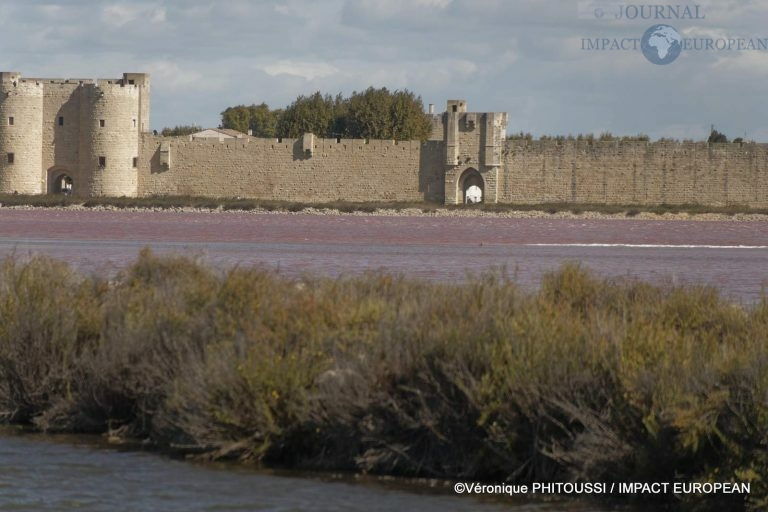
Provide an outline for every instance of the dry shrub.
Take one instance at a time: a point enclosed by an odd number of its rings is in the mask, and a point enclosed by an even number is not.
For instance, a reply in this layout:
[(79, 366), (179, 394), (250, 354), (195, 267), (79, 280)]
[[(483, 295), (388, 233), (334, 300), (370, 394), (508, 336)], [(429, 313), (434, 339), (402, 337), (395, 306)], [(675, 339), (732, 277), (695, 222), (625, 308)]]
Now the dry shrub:
[(642, 282), (601, 280), (574, 264), (545, 276), (537, 293), (523, 293), (502, 273), (491, 273), (456, 284), (431, 283), (378, 273), (354, 277), (289, 279), (266, 270), (237, 268), (218, 272), (187, 258), (155, 256), (148, 251), (113, 281), (75, 275), (66, 265), (42, 257), (23, 262), (13, 257), (0, 263), (0, 409), (5, 422), (32, 423), (42, 429), (99, 432), (140, 437), (161, 446), (214, 458), (233, 458), (285, 466), (493, 480), (751, 481), (754, 487), (746, 502), (739, 496), (687, 498), (679, 504), (697, 510), (762, 510), (768, 497), (768, 299), (748, 308), (727, 303), (710, 287), (653, 286)]
[(103, 283), (78, 276), (65, 264), (43, 257), (35, 257), (25, 262), (11, 256), (0, 263), (0, 415), (6, 422), (29, 423), (35, 420), (60, 400), (70, 397), (76, 384), (76, 368), (80, 357), (97, 343), (99, 306), (104, 290)]

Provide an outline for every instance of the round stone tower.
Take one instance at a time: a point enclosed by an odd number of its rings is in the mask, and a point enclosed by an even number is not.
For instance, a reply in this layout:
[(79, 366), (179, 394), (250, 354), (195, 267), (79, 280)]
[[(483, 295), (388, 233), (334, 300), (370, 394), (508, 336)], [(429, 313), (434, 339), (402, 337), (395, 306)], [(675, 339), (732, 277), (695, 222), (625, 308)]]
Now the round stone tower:
[(43, 194), (42, 153), (43, 102), (43, 85), (36, 81), (24, 81), (19, 73), (3, 71), (0, 75), (0, 193)]
[(134, 85), (125, 84), (120, 81), (99, 81), (99, 84), (85, 84), (81, 100), (80, 123), (80, 159), (82, 176), (86, 179), (86, 195), (95, 196), (136, 196), (138, 192), (138, 179), (137, 160), (139, 152), (139, 89)]

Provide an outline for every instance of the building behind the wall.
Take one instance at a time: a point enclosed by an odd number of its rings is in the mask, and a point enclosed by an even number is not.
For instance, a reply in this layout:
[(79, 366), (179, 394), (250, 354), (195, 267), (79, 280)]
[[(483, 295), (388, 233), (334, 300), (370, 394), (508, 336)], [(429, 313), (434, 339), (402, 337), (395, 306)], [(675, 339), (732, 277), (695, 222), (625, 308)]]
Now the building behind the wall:
[(307, 202), (352, 201), (428, 201), (455, 204), (476, 201), (509, 203), (694, 204), (717, 206), (732, 204), (768, 208), (768, 144), (730, 144), (564, 141), (506, 141), (507, 113), (468, 113), (465, 100), (448, 100), (445, 112), (432, 116), (432, 133), (427, 141), (406, 141), (321, 138), (309, 133), (298, 139), (267, 139), (213, 129), (192, 136), (162, 137), (150, 133), (150, 82), (148, 74), (128, 73), (117, 79), (27, 79), (16, 72), (0, 72), (0, 193), (70, 193), (79, 197), (176, 195), (249, 198)]

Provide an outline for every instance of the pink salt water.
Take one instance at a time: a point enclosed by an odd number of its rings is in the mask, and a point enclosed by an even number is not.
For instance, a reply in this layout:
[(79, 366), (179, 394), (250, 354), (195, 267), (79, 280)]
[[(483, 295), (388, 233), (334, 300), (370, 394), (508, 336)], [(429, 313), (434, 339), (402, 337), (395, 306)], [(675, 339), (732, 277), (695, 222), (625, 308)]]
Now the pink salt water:
[(69, 262), (83, 271), (114, 271), (132, 262), (145, 245), (160, 253), (191, 254), (217, 265), (264, 265), (288, 275), (299, 275), (306, 272), (333, 276), (379, 269), (415, 277), (449, 281), (501, 267), (526, 287), (535, 287), (544, 271), (554, 270), (565, 261), (579, 262), (600, 276), (641, 278), (656, 282), (701, 283), (717, 286), (728, 296), (747, 303), (758, 300), (768, 280), (768, 224), (760, 222), (730, 222), (552, 219), (545, 218), (517, 219), (477, 217), (337, 216), (279, 214), (63, 210), (4, 210), (0, 210), (0, 255), (44, 253)]

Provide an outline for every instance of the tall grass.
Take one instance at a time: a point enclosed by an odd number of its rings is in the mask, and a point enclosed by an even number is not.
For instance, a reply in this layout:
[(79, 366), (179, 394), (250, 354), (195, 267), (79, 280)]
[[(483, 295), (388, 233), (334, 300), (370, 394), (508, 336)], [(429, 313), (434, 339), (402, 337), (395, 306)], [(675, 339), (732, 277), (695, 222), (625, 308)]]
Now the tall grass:
[(768, 300), (745, 308), (724, 301), (713, 288), (654, 286), (642, 282), (601, 280), (573, 264), (545, 276), (537, 292), (523, 292), (503, 274), (488, 274), (461, 284), (431, 283), (378, 273), (355, 277), (290, 279), (266, 270), (247, 268), (216, 270), (182, 257), (159, 257), (145, 250), (134, 264), (113, 279), (79, 275), (63, 263), (44, 258), (0, 262), (0, 416), (5, 422), (29, 424), (46, 431), (95, 432), (142, 439), (158, 446), (213, 459), (230, 458), (279, 466), (501, 481), (751, 481), (751, 496), (660, 498), (691, 510), (765, 510), (768, 498)]

